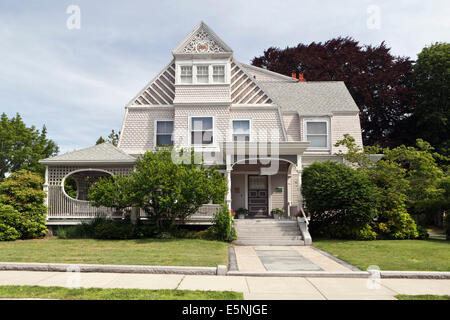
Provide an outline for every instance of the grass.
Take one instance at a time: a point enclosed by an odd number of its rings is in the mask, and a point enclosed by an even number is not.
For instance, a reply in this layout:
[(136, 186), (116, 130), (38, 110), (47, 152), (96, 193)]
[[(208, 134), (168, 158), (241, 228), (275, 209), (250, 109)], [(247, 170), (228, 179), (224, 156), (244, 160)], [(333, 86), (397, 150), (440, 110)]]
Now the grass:
[(124, 240), (63, 239), (47, 238), (48, 239), (5, 242), (0, 242), (0, 262), (30, 262), (53, 263), (92, 264), (152, 265), (173, 266), (208, 266), (227, 265), (227, 250), (228, 244), (223, 242), (192, 239), (172, 239), (168, 240), (156, 239)]
[(438, 239), (430, 239), (428, 240), (386, 240), (364, 241), (328, 240), (317, 240), (313, 241), (313, 245), (338, 257), (356, 266), (362, 270), (366, 270), (369, 265), (377, 265), (382, 270), (399, 270), (422, 271), (450, 271), (450, 242)]
[(450, 296), (446, 295), (396, 295), (395, 297), (400, 300), (450, 300)]
[(110, 289), (88, 288), (75, 288), (30, 286), (0, 286), (0, 298), (30, 298), (51, 299), (74, 300), (243, 300), (243, 293), (228, 291), (201, 291), (179, 290), (155, 290), (133, 289)]

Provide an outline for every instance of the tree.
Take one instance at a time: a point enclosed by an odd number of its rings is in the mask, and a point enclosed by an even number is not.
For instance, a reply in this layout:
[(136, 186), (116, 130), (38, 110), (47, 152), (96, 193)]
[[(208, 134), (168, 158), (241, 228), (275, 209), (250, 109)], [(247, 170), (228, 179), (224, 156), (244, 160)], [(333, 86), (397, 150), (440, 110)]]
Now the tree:
[(127, 205), (141, 208), (145, 211), (160, 230), (170, 231), (175, 225), (177, 221), (182, 220), (197, 212), (201, 206), (212, 201), (223, 205), (227, 185), (225, 179), (216, 168), (209, 168), (194, 163), (194, 152), (181, 151), (190, 157), (190, 163), (179, 163), (172, 161), (172, 151), (168, 149), (160, 149), (155, 151), (147, 152), (136, 162), (136, 170), (127, 178), (102, 179), (90, 189), (90, 197), (96, 206), (116, 207)]
[(110, 134), (108, 136), (106, 140), (101, 136), (97, 139), (96, 144), (97, 145), (102, 143), (109, 142), (115, 146), (117, 147), (120, 135), (120, 130), (117, 134), (113, 129)]
[(45, 167), (37, 162), (41, 159), (56, 155), (58, 151), (58, 147), (55, 142), (47, 138), (47, 130), (44, 125), (40, 132), (33, 126), (27, 127), (19, 114), (9, 119), (4, 112), (0, 118), (0, 181), (3, 180), (6, 174), (24, 169), (38, 173), (43, 177), (45, 171)]
[(426, 47), (418, 54), (418, 58), (413, 69), (413, 87), (417, 106), (413, 114), (409, 127), (413, 141), (417, 138), (421, 138), (431, 143), (437, 150), (441, 154), (450, 154), (450, 107), (449, 103), (450, 93), (450, 43), (436, 43), (436, 44)]
[(349, 37), (343, 38), (339, 37), (329, 40), (324, 43), (299, 44), (295, 47), (287, 47), (283, 49), (272, 47), (264, 51), (263, 56), (255, 57), (252, 61), (253, 65), (286, 75), (293, 73), (303, 73), (305, 78), (309, 81), (344, 81), (349, 91), (359, 108), (364, 145), (372, 145), (391, 146), (400, 144), (406, 138), (400, 135), (402, 126), (400, 124), (414, 109), (414, 102), (412, 98), (411, 83), (412, 62), (409, 58), (393, 56), (384, 42), (377, 46), (362, 46), (355, 40)]
[(46, 224), (46, 217), (47, 209), (44, 203), (45, 193), (42, 189), (43, 183), (43, 179), (37, 174), (25, 170), (21, 170), (11, 174), (9, 177), (0, 182), (0, 204), (11, 207), (19, 213), (14, 215), (16, 222), (14, 226), (10, 226), (17, 230), (21, 238), (26, 239), (44, 237), (47, 231)]

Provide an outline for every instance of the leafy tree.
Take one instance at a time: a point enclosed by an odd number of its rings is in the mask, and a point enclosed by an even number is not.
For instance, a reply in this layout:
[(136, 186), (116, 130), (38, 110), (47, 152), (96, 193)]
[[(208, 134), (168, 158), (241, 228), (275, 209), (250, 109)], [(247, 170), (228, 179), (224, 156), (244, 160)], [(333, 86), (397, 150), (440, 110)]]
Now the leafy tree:
[[(410, 214), (425, 214), (430, 217), (428, 221), (435, 219), (435, 224), (440, 225), (443, 211), (449, 209), (449, 176), (438, 165), (437, 160), (445, 157), (434, 152), (434, 148), (428, 143), (420, 139), (416, 141), (417, 147), (407, 147), (403, 145), (392, 149), (367, 148), (364, 152), (354, 144), (354, 138), (346, 134), (343, 139), (337, 142), (336, 146), (347, 146), (347, 153), (339, 153), (348, 161), (361, 170), (366, 171), (371, 180), (375, 182), (380, 191), (381, 198), (380, 202), (381, 206), (379, 212), (381, 216), (380, 220), (402, 221), (404, 229), (403, 229), (405, 237), (411, 237), (412, 223), (405, 213), (406, 211)], [(377, 162), (370, 160), (370, 154), (383, 152), (383, 158)], [(389, 228), (399, 230), (400, 226)], [(391, 216), (395, 213), (399, 215), (395, 218)]]
[(101, 136), (97, 139), (96, 144), (97, 145), (105, 142), (109, 142), (115, 146), (119, 145), (118, 144), (119, 139), (120, 135), (120, 130), (117, 134), (113, 129), (110, 134), (108, 136), (106, 140)]
[(313, 235), (337, 238), (348, 238), (370, 240), (375, 238), (376, 234), (369, 225), (376, 216), (378, 204), (378, 193), (375, 186), (364, 172), (356, 170), (344, 164), (329, 161), (327, 162), (316, 162), (305, 168), (302, 175), (302, 193), (305, 197), (307, 209), (311, 215), (310, 230)]
[(58, 151), (58, 147), (55, 142), (47, 138), (47, 131), (45, 125), (40, 132), (33, 126), (27, 127), (19, 114), (9, 119), (4, 112), (0, 118), (0, 181), (3, 180), (6, 174), (24, 169), (38, 173), (43, 177), (45, 171), (45, 167), (37, 162), (41, 159), (56, 155)]
[(119, 211), (124, 209), (133, 205), (133, 203), (130, 196), (132, 191), (131, 188), (130, 177), (126, 176), (115, 175), (113, 176), (100, 179), (93, 187), (89, 188), (89, 198), (94, 206), (104, 206), (114, 208)]
[(390, 146), (400, 144), (405, 138), (400, 133), (402, 120), (414, 110), (414, 102), (412, 98), (411, 81), (412, 62), (409, 58), (393, 56), (384, 42), (377, 46), (361, 46), (358, 41), (348, 37), (344, 38), (339, 37), (329, 40), (324, 43), (299, 44), (295, 47), (287, 47), (283, 49), (271, 47), (264, 51), (263, 56), (255, 57), (252, 61), (253, 65), (289, 76), (293, 73), (303, 73), (305, 78), (309, 81), (344, 81), (349, 91), (359, 108), (362, 128), (363, 140), (365, 145), (373, 145)]
[(417, 106), (414, 112), (409, 126), (412, 138), (421, 138), (429, 142), (442, 154), (450, 154), (450, 107), (449, 103), (450, 91), (450, 43), (437, 43), (423, 49), (419, 55), (413, 70), (413, 87)]
[(24, 170), (12, 173), (9, 177), (0, 182), (0, 204), (10, 206), (20, 214), (17, 219), (21, 220), (17, 224), (11, 227), (15, 228), (19, 233), (21, 238), (25, 239), (34, 238), (45, 236), (47, 230), (46, 225), (46, 215), (47, 209), (44, 203), (45, 193), (42, 189), (43, 182), (41, 177), (34, 173)]
[(129, 178), (104, 179), (92, 187), (90, 191), (90, 196), (95, 205), (112, 207), (127, 206), (141, 207), (149, 216), (160, 230), (169, 231), (176, 225), (177, 220), (183, 220), (196, 212), (204, 204), (215, 201), (222, 205), (227, 188), (225, 178), (214, 168), (208, 168), (194, 163), (194, 152), (190, 153), (191, 160), (189, 164), (172, 162), (172, 151), (168, 149), (161, 149), (146, 153), (136, 162), (136, 171), (132, 173)]

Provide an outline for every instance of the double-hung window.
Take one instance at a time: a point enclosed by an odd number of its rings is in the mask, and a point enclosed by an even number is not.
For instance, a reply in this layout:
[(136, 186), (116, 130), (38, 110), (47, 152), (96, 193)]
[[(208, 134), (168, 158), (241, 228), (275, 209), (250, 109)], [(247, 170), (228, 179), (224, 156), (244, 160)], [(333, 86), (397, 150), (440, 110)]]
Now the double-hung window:
[(207, 65), (200, 65), (196, 67), (196, 73), (197, 71), (196, 77), (197, 83), (208, 83), (209, 81), (209, 66)]
[(191, 145), (209, 145), (213, 144), (214, 140), (213, 135), (213, 117), (191, 117)]
[(213, 82), (216, 83), (224, 83), (225, 81), (225, 66), (223, 65), (216, 65), (218, 66), (213, 66), (213, 74), (212, 72), (213, 78)]
[(180, 82), (183, 83), (192, 83), (192, 66), (181, 66), (180, 69)]
[(157, 121), (156, 122), (156, 146), (172, 146), (173, 144), (173, 131), (174, 127), (173, 125), (173, 121), (159, 120)]
[(250, 141), (250, 121), (248, 120), (233, 120), (232, 124), (233, 130), (232, 140), (236, 142), (243, 142)]
[(309, 148), (316, 149), (328, 149), (328, 121), (314, 121), (306, 121), (306, 127), (305, 125), (306, 135), (306, 140), (310, 142)]

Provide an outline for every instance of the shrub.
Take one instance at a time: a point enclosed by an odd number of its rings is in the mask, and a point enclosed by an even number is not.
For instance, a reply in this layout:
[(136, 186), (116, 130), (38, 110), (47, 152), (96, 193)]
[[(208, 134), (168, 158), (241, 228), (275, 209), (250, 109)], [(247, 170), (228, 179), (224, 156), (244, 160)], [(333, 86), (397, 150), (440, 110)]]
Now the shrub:
[(378, 198), (377, 189), (364, 172), (353, 169), (343, 164), (329, 161), (330, 162), (316, 162), (304, 169), (302, 177), (302, 192), (306, 201), (307, 209), (311, 215), (310, 231), (313, 235), (321, 237), (360, 239), (374, 238), (375, 232), (368, 226), (376, 215), (376, 210), (378, 203)]
[(15, 228), (19, 228), (22, 221), (22, 219), (19, 212), (15, 210), (12, 206), (0, 204), (0, 241), (13, 240), (19, 239), (21, 237), (21, 233)]
[(428, 239), (429, 237), (429, 235), (427, 229), (425, 227), (418, 225), (417, 228), (418, 235), (418, 239)]
[(20, 234), (20, 238), (24, 239), (44, 237), (47, 231), (46, 224), (46, 215), (47, 209), (44, 203), (45, 193), (42, 189), (42, 180), (40, 176), (25, 170), (20, 170), (12, 174), (0, 183), (0, 203), (6, 205), (10, 206), (20, 213), (20, 223), (10, 226), (16, 229)]
[(213, 225), (209, 229), (207, 237), (211, 239), (222, 241), (230, 242), (236, 239), (237, 235), (234, 226), (233, 216), (231, 215), (230, 210), (227, 206), (223, 205), (221, 209), (215, 214), (213, 221)]
[(99, 239), (129, 239), (136, 238), (135, 230), (135, 226), (128, 222), (116, 221), (110, 220), (106, 220), (94, 227), (94, 238)]

